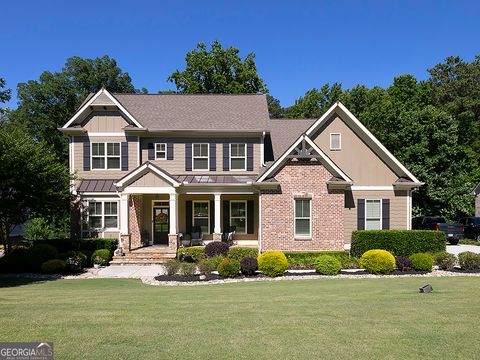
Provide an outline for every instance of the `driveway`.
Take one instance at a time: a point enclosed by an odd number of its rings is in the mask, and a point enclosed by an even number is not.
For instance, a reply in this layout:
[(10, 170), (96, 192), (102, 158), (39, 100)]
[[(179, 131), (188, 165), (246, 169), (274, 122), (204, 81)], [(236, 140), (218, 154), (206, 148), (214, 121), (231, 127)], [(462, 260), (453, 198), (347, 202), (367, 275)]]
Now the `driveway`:
[(468, 251), (473, 252), (479, 254), (480, 252), (480, 246), (472, 245), (464, 245), (460, 244), (458, 245), (447, 245), (446, 248), (447, 252), (457, 255), (462, 252)]

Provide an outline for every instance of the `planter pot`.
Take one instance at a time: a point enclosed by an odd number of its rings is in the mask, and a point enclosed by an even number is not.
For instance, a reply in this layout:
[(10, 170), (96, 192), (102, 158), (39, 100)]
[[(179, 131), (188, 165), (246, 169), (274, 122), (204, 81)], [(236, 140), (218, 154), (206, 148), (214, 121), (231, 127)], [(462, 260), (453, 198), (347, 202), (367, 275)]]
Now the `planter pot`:
[(94, 264), (94, 268), (97, 269), (101, 268), (100, 267), (100, 265), (98, 264)]

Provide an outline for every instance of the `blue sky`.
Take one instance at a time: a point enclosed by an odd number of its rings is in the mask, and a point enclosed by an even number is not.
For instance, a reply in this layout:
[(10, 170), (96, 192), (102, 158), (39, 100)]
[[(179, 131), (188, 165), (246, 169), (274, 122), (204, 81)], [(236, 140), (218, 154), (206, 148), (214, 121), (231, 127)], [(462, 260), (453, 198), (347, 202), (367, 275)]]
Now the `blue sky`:
[[(185, 54), (199, 42), (210, 43), (217, 38), (224, 46), (234, 46), (240, 49), (242, 56), (254, 51), (259, 73), (266, 82), (271, 94), (281, 100), (282, 106), (290, 105), (307, 90), (325, 83), (340, 82), (347, 88), (359, 83), (369, 86), (388, 86), (394, 76), (410, 72), (420, 79), (428, 77), (426, 70), (450, 55), (458, 55), (470, 62), (480, 51), (480, 24), (478, 18), (480, 11), (480, 1), (281, 1), (131, 1), (34, 1), (2, 1), (0, 17), (3, 24), (0, 34), (0, 77), (6, 78), (8, 87), (15, 89), (18, 82), (37, 79), (43, 70), (59, 71), (69, 56), (95, 57), (107, 54), (116, 59), (120, 67), (131, 75), (136, 88), (146, 87), (151, 92), (174, 88), (165, 78), (177, 68), (183, 68)], [(8, 106), (16, 107), (15, 96)]]

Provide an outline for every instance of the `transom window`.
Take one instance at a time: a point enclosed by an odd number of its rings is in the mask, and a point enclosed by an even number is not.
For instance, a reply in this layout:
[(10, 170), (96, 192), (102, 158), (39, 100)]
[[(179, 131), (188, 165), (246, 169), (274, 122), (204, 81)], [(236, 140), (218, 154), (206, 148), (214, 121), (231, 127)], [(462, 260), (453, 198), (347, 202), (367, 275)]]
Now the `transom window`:
[(381, 230), (382, 226), (381, 221), (381, 200), (365, 200), (365, 230)]
[(240, 234), (247, 234), (247, 201), (230, 201), (230, 226), (235, 228), (235, 233)]
[(230, 144), (230, 169), (233, 170), (246, 170), (246, 144)]
[(119, 170), (121, 165), (120, 156), (120, 143), (92, 143), (92, 160), (91, 165), (92, 169), (112, 169)]
[(209, 144), (193, 144), (193, 170), (209, 170)]
[(341, 150), (341, 134), (339, 133), (331, 133), (330, 136), (330, 150)]
[(311, 199), (295, 199), (295, 237), (311, 237)]
[(166, 160), (167, 156), (166, 151), (166, 144), (164, 143), (156, 143), (155, 146), (155, 159), (158, 160)]
[(192, 205), (193, 205), (193, 227), (201, 227), (201, 232), (208, 234), (210, 233), (209, 224), (210, 224), (209, 217), (209, 201), (194, 201)]
[(115, 229), (118, 228), (118, 202), (102, 201), (90, 201), (88, 209), (88, 225), (90, 229), (104, 229), (111, 228)]

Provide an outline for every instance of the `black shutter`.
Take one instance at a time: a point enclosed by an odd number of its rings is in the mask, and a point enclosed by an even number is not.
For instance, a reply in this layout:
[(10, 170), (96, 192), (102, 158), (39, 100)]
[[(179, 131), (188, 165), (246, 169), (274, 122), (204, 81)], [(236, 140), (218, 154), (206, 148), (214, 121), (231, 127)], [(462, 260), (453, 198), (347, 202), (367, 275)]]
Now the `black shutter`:
[(389, 230), (390, 228), (390, 200), (388, 199), (382, 199), (382, 229), (385, 230)]
[(191, 234), (192, 230), (193, 212), (192, 205), (193, 205), (192, 201), (186, 201), (186, 232), (187, 234)]
[(248, 200), (247, 203), (247, 234), (253, 234), (254, 232), (254, 201), (252, 200)]
[(230, 218), (230, 201), (226, 200), (224, 200), (223, 203), (223, 232), (229, 232), (230, 228), (230, 222), (229, 224)]
[(174, 144), (170, 142), (168, 143), (167, 144), (167, 160), (173, 160), (174, 158)]
[(215, 203), (212, 199), (210, 202), (209, 212), (210, 220), (210, 233), (212, 234), (214, 233), (215, 219)]
[(253, 171), (254, 167), (253, 162), (253, 143), (248, 143), (247, 146), (247, 171)]
[(357, 202), (357, 230), (365, 230), (365, 199), (358, 199)]
[(223, 171), (229, 171), (229, 143), (223, 143)]
[(83, 143), (83, 170), (85, 171), (89, 171), (91, 170), (90, 157), (90, 142), (87, 141)]
[(210, 146), (209, 153), (209, 157), (210, 157), (209, 161), (210, 171), (216, 171), (216, 143), (210, 143), (209, 146)]
[(128, 142), (122, 142), (121, 145), (121, 170), (124, 171), (128, 171), (128, 155), (129, 157), (128, 150)]
[(148, 160), (155, 160), (155, 153), (154, 144), (152, 143), (148, 143)]
[(192, 143), (186, 143), (185, 146), (185, 170), (188, 171), (192, 171)]

